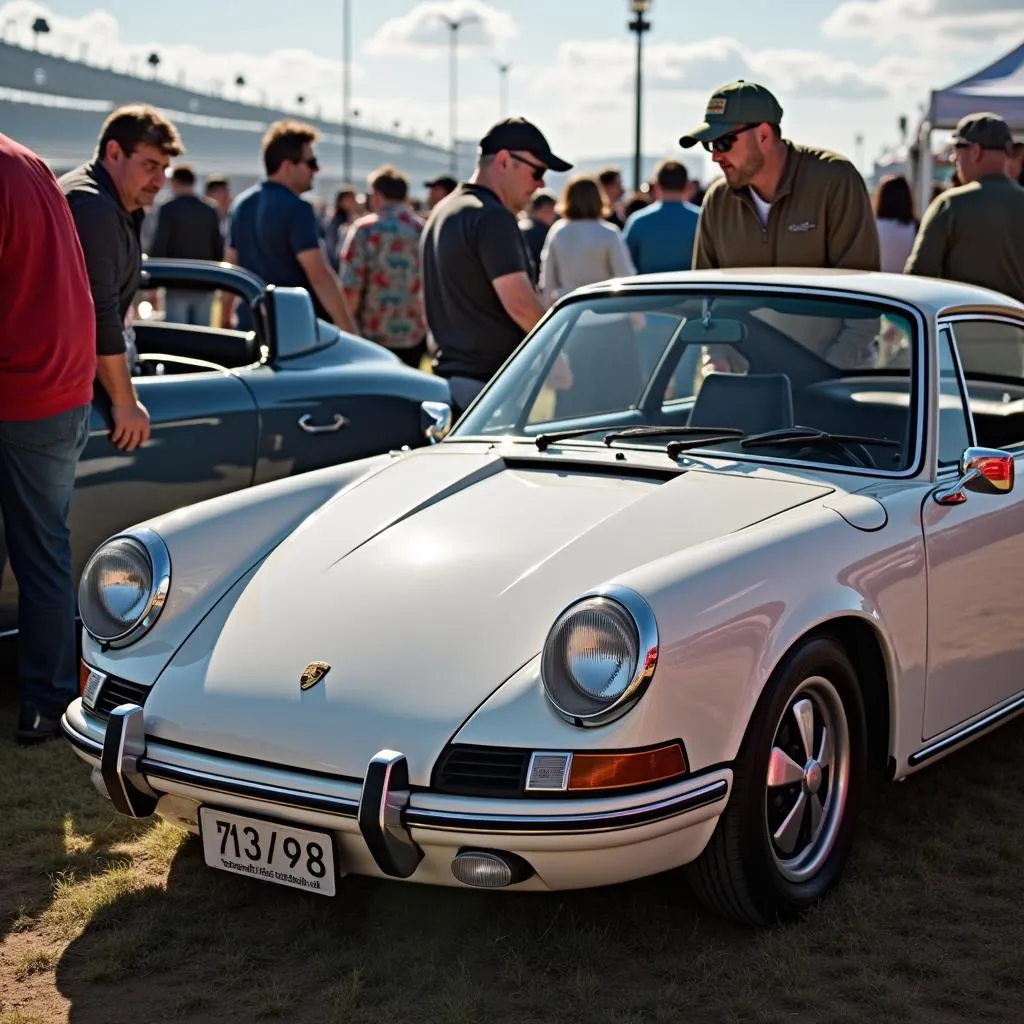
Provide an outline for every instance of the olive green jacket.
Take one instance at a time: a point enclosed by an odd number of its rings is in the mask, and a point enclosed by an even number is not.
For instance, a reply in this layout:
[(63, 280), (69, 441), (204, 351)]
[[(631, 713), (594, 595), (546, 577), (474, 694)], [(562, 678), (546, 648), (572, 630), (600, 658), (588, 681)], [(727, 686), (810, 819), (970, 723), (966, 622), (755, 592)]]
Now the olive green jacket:
[(849, 161), (836, 153), (787, 143), (788, 153), (780, 183), (769, 211), (767, 225), (763, 225), (747, 188), (731, 189), (723, 178), (713, 184), (704, 198), (695, 241), (692, 264), (694, 269), (754, 267), (807, 267), (880, 270), (879, 242), (875, 220), (864, 180)]
[(905, 268), (905, 273), (953, 280), (990, 288), (1024, 302), (1024, 189), (1004, 175), (995, 174), (944, 192), (931, 203), (922, 221), (915, 244)]

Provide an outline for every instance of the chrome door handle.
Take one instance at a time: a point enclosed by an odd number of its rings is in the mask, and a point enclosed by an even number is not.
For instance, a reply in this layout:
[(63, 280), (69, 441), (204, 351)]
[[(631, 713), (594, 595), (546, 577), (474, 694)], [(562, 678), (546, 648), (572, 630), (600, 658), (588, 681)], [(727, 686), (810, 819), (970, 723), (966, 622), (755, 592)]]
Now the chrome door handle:
[(312, 414), (306, 414), (299, 418), (298, 423), (299, 427), (306, 432), (314, 434), (335, 432), (347, 425), (348, 421), (345, 417), (335, 412), (332, 423), (320, 425), (314, 425), (312, 422)]

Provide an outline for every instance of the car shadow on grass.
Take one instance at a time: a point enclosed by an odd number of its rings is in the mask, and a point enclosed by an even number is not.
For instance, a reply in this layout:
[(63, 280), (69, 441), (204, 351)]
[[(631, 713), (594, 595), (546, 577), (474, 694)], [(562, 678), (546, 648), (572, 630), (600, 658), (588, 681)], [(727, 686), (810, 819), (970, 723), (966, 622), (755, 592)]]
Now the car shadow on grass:
[(109, 801), (103, 800), (89, 783), (89, 772), (62, 739), (22, 748), (13, 739), (18, 707), (12, 693), (0, 693), (0, 779), (4, 780), (0, 794), (0, 861), (3, 865), (0, 888), (0, 942), (9, 933), (33, 928), (52, 906), (55, 892), (72, 879), (105, 871), (125, 861), (124, 847), (153, 828), (154, 822), (133, 821), (117, 815)]
[(888, 1021), (1017, 1020), (1024, 940), (1018, 881), (1024, 868), (1024, 722), (1015, 722), (902, 784), (874, 786), (863, 813), (860, 837), (845, 880), (833, 896), (795, 925), (756, 932), (720, 921), (694, 904), (680, 870), (604, 889), (554, 894), (484, 893), (347, 877), (332, 900), (210, 870), (204, 865), (198, 839), (188, 838), (174, 855), (166, 885), (124, 893), (100, 907), (57, 966), (57, 985), (71, 1004), (70, 1021), (81, 1024), (103, 1021), (269, 1019), (310, 1022), (496, 1021), (619, 1024), (633, 1020)]

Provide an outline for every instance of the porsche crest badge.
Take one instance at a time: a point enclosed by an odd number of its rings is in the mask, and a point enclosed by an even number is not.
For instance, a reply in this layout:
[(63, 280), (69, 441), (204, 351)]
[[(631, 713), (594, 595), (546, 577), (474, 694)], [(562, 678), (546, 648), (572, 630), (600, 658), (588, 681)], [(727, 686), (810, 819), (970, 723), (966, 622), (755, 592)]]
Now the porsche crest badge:
[(326, 675), (330, 669), (330, 664), (322, 661), (316, 661), (308, 664), (301, 674), (299, 682), (300, 689), (304, 691), (310, 689), (321, 681)]

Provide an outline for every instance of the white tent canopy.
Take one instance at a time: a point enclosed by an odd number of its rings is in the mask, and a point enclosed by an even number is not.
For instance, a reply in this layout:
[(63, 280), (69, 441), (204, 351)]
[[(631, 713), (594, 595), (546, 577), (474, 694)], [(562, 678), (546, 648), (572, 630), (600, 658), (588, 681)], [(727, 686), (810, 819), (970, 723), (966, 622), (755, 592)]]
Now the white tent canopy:
[(969, 114), (983, 112), (996, 113), (1005, 119), (1017, 138), (1024, 136), (1024, 42), (1012, 51), (961, 81), (932, 93), (928, 112), (919, 129), (914, 181), (919, 211), (927, 207), (932, 186), (932, 162), (931, 135), (934, 130), (952, 130), (961, 118)]
[(933, 129), (952, 129), (963, 116), (984, 111), (995, 113), (1004, 118), (1015, 132), (1024, 132), (1024, 42), (989, 66), (973, 74), (964, 80), (939, 91), (933, 91), (927, 118)]

